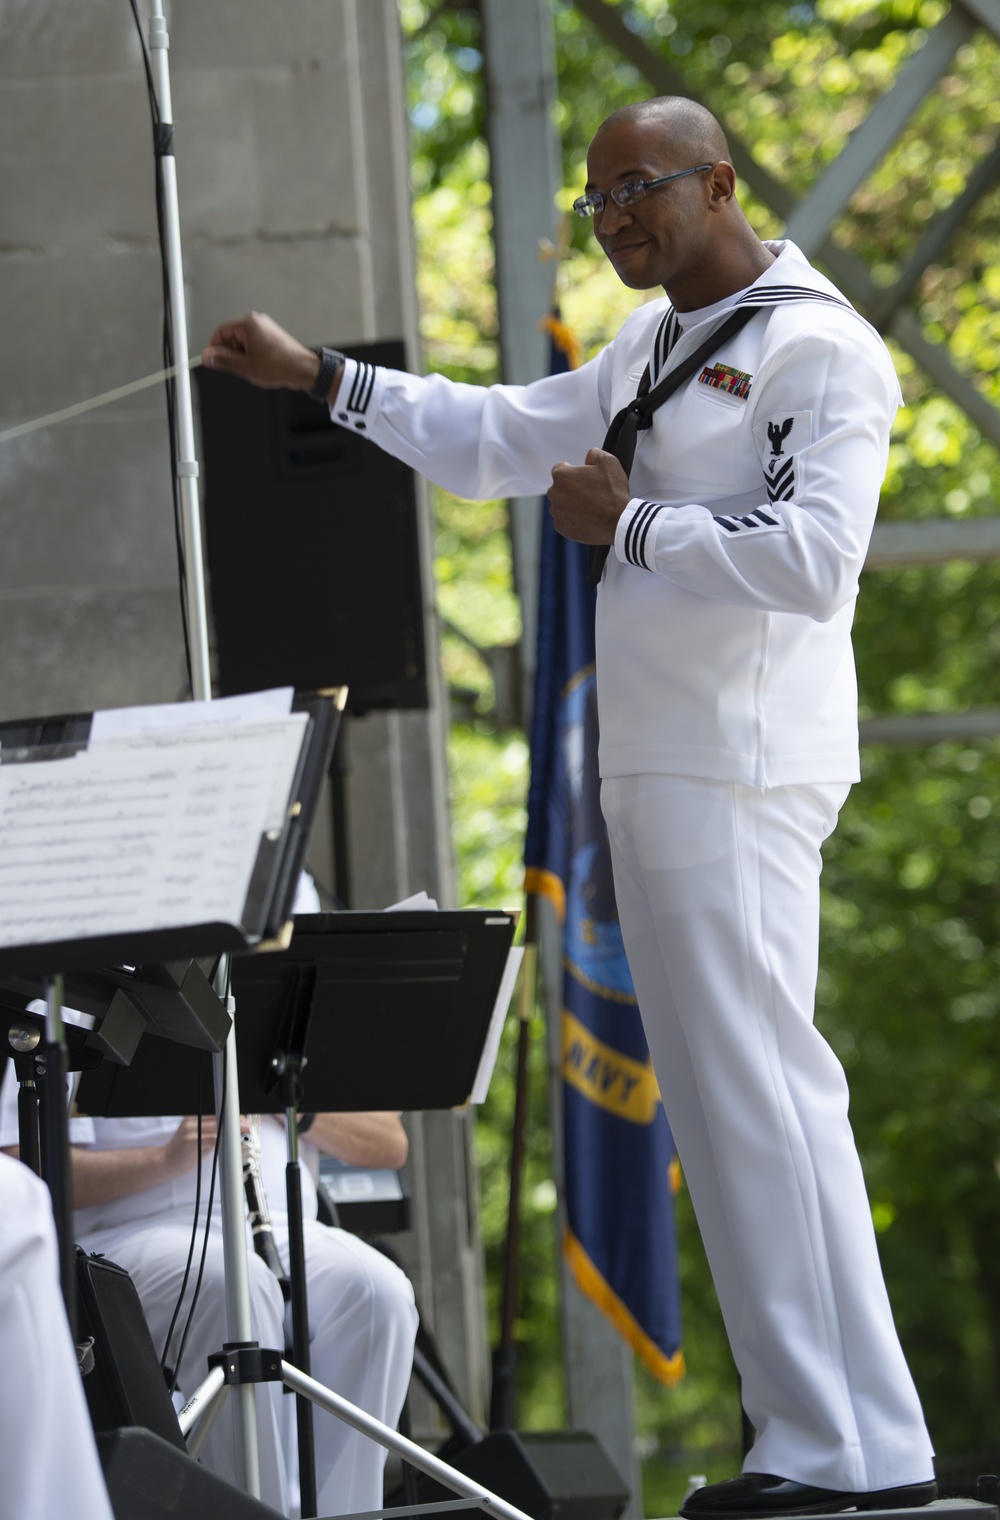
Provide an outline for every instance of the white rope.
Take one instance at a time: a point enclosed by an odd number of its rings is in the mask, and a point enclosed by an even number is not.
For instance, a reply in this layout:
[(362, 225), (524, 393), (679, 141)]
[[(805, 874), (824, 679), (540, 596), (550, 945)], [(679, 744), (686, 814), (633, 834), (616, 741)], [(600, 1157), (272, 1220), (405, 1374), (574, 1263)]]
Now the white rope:
[[(70, 418), (111, 403), (174, 377), (179, 373), (181, 366), (173, 366), (55, 412), (0, 432), (0, 443), (43, 429)], [(193, 369), (201, 365), (203, 359), (199, 356), (189, 360), (187, 369)]]

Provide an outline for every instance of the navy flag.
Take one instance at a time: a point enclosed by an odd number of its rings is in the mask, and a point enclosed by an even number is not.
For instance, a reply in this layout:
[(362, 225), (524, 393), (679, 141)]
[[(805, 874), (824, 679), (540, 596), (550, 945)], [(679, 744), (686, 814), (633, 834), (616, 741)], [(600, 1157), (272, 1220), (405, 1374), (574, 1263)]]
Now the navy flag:
[[(542, 529), (537, 666), (531, 741), (531, 773), (525, 853), (526, 891), (550, 898), (562, 923), (564, 960), (562, 1038), (566, 1227), (563, 1251), (580, 1289), (605, 1313), (651, 1372), (664, 1383), (676, 1382), (684, 1370), (672, 1192), (678, 1176), (672, 1140), (649, 1057), (618, 922), (607, 837), (599, 800), (593, 592), (588, 583), (588, 548), (557, 535), (546, 510)], [(560, 323), (552, 318), (553, 373), (569, 367), (574, 346)]]

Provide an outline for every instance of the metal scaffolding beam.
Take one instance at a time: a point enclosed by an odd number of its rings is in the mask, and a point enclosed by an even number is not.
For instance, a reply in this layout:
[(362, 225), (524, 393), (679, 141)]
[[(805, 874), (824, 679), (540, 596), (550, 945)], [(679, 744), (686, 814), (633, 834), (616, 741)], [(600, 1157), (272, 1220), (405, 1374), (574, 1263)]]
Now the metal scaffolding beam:
[(959, 712), (884, 715), (861, 721), (859, 726), (861, 745), (874, 745), (893, 748), (918, 747), (945, 742), (974, 742), (1000, 737), (1000, 708), (974, 708)]
[(919, 105), (947, 71), (959, 47), (970, 39), (976, 27), (960, 8), (953, 8), (939, 23), (890, 88), (848, 140), (847, 144), (786, 220), (786, 235), (809, 255), (821, 250), (834, 220), (846, 210), (851, 198), (902, 134)]
[[(829, 227), (846, 205), (843, 192), (850, 184), (849, 196), (866, 177), (858, 171), (866, 163), (873, 167), (906, 125), (901, 110), (908, 101), (914, 110), (942, 73), (957, 48), (980, 24), (1000, 39), (1000, 0), (959, 0), (943, 18), (901, 78), (876, 107), (817, 186), (802, 202), (755, 160), (751, 151), (739, 138), (727, 132), (734, 168), (755, 195), (784, 222), (795, 242), (806, 236), (810, 252), (828, 269), (841, 288), (878, 327), (899, 344), (938, 387), (968, 415), (983, 435), (1000, 448), (1000, 410), (955, 367), (945, 347), (929, 341), (912, 311), (905, 304), (926, 265), (911, 267), (928, 244), (927, 264), (939, 256), (960, 223), (947, 209), (934, 223), (901, 277), (907, 288), (878, 286), (862, 260), (835, 244)], [(705, 104), (677, 70), (624, 24), (619, 11), (602, 0), (574, 0), (575, 6), (626, 59), (639, 69), (658, 93), (682, 95)], [(974, 173), (978, 191), (967, 200), (967, 210), (997, 181), (996, 153)], [(821, 210), (825, 216), (825, 226), (817, 222)], [(937, 231), (933, 246), (926, 241)]]
[(865, 570), (881, 570), (897, 567), (938, 564), (954, 560), (982, 562), (1000, 559), (1000, 515), (961, 519), (938, 519), (888, 522), (876, 525), (865, 565)]

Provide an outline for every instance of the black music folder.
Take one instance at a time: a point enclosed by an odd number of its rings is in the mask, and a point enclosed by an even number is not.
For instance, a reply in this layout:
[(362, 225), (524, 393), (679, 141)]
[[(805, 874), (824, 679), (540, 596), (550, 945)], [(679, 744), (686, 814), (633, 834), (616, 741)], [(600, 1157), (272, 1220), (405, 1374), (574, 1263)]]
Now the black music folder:
[[(282, 1112), (284, 1107), (276, 1063), (286, 1053), (301, 1063), (301, 1112), (448, 1109), (483, 1100), (520, 952), (510, 950), (517, 917), (510, 912), (466, 909), (453, 911), (353, 912), (296, 916), (292, 942), (286, 951), (234, 959), (235, 1020), (241, 1106), (248, 1113)], [(76, 1100), (81, 1112), (117, 1117), (214, 1111), (211, 1084), (196, 1052), (156, 1039), (146, 1039), (128, 1068), (107, 1063), (83, 1076)]]

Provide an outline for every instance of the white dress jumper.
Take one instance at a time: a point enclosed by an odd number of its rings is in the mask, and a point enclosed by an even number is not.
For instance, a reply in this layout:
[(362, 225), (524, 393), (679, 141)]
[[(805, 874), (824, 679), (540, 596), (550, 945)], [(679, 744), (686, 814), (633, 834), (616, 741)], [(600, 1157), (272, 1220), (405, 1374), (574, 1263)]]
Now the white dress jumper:
[(663, 405), (639, 440), (629, 481), (633, 497), (622, 514), (597, 597), (597, 679), (602, 787), (622, 930), (652, 1058), (703, 1236), (756, 1438), (744, 1468), (835, 1490), (863, 1492), (931, 1479), (932, 1449), (887, 1300), (839, 1062), (812, 1024), (817, 962), (820, 849), (859, 770), (856, 683), (850, 633), (858, 584), (874, 520), (900, 388), (880, 337), (790, 242), (775, 243), (775, 260), (752, 287), (700, 312), (674, 314), (664, 299), (641, 306), (602, 352), (578, 370), (523, 386), (474, 387), (347, 362), (331, 416), (461, 496), (484, 499), (545, 493), (556, 461), (581, 465), (651, 364), (653, 382), (702, 344), (727, 311), (743, 302), (763, 308)]

